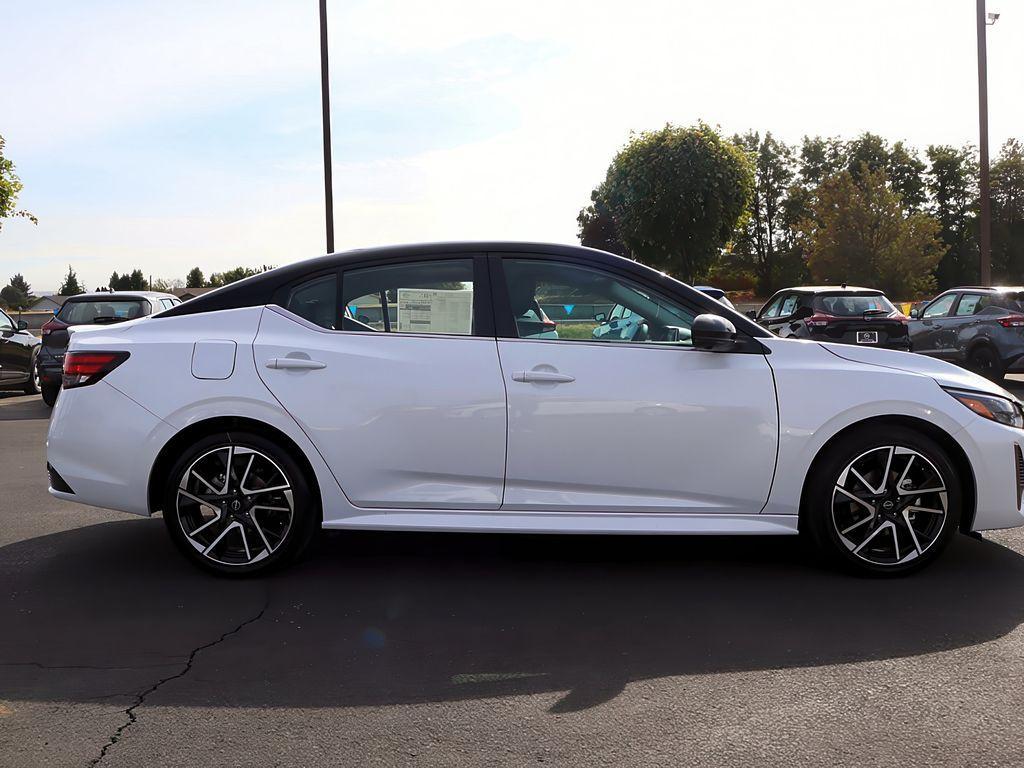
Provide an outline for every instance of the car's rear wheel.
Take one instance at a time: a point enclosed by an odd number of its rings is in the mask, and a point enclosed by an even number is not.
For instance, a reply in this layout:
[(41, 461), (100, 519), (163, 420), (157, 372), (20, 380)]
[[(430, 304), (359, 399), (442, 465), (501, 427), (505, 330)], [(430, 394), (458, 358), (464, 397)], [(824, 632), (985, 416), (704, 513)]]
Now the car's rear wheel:
[(272, 441), (256, 434), (233, 432), (212, 435), (197, 442), (184, 453), (168, 474), (163, 499), (163, 516), (173, 540), (187, 556), (202, 567), (221, 574), (238, 575), (264, 572), (295, 559), (306, 548), (318, 526), (320, 517), (315, 497), (301, 468), (291, 456)]
[(47, 406), (52, 408), (56, 402), (60, 391), (60, 385), (44, 384), (41, 387), (41, 395), (44, 402)]
[(998, 383), (1003, 381), (1005, 374), (1005, 368), (999, 356), (994, 349), (986, 345), (982, 345), (973, 350), (969, 359), (969, 367), (986, 378)]
[(32, 395), (40, 393), (40, 379), (36, 362), (37, 362), (38, 350), (32, 353), (30, 366), (29, 379), (25, 386), (24, 391), (27, 395)]
[(801, 523), (807, 525), (817, 545), (829, 559), (861, 574), (882, 576), (901, 575), (919, 569), (938, 557), (958, 529), (962, 505), (962, 484), (956, 470), (943, 448), (929, 437), (902, 426), (882, 425), (849, 433), (824, 454), (813, 470)]

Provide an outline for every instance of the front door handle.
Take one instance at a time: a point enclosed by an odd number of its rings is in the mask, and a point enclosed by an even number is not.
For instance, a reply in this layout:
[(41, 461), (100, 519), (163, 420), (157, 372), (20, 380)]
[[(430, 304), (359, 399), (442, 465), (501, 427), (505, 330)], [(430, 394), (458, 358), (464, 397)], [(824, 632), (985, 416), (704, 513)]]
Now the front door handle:
[(326, 363), (304, 358), (298, 358), (286, 357), (284, 358), (272, 358), (266, 363), (266, 367), (271, 369), (292, 370), (317, 370), (326, 368)]
[(518, 382), (539, 383), (567, 383), (575, 381), (575, 377), (569, 375), (551, 371), (539, 370), (533, 370), (529, 371), (517, 371), (512, 374), (513, 380)]

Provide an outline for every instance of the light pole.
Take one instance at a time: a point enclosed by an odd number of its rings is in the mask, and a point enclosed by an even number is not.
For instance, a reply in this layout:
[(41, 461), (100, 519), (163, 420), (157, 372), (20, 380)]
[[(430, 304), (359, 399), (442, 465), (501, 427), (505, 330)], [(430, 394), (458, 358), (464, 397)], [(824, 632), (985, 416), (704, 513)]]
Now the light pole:
[(987, 69), (987, 26), (994, 24), (999, 17), (998, 13), (986, 13), (986, 0), (977, 0), (977, 35), (978, 57), (979, 107), (979, 159), (980, 163), (979, 186), (980, 205), (979, 224), (980, 283), (984, 286), (991, 285), (991, 217), (989, 165), (988, 127)]
[(319, 1), (322, 108), (324, 171), (325, 201), (326, 233), (326, 253), (334, 253), (334, 224), (330, 115), (328, 57), (327, 8), (327, 0)]

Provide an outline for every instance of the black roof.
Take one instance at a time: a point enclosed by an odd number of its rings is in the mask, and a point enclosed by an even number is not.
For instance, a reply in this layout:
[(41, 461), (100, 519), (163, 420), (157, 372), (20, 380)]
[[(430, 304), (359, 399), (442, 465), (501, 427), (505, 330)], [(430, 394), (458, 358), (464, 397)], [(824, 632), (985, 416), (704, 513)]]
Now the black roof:
[[(358, 249), (316, 257), (280, 267), (249, 277), (192, 299), (163, 312), (160, 318), (270, 304), (280, 300), (280, 291), (308, 277), (364, 262), (400, 261), (412, 258), (458, 254), (521, 253), (540, 258), (549, 257), (575, 259), (624, 271), (641, 280), (672, 293), (685, 292), (688, 300), (709, 312), (719, 314), (728, 310), (714, 299), (658, 271), (634, 261), (600, 250), (574, 245), (513, 241), (457, 241), (398, 245)], [(731, 313), (735, 326), (751, 336), (767, 337), (772, 335), (739, 313)]]

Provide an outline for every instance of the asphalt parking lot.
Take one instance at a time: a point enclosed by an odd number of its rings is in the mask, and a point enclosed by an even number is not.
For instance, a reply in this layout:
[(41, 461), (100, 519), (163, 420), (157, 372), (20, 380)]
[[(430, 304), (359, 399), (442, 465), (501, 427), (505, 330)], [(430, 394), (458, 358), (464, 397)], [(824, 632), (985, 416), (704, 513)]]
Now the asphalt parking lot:
[[(1024, 533), (987, 533), (984, 542), (960, 536), (943, 559), (923, 574), (893, 582), (855, 579), (817, 568), (791, 539), (702, 539), (345, 533), (324, 535), (305, 562), (270, 579), (235, 581), (204, 576), (173, 551), (161, 522), (59, 502), (46, 493), (44, 445), (48, 411), (37, 398), (0, 397), (0, 764), (6, 766), (102, 766), (579, 765), (1009, 765), (1024, 763)], [(97, 433), (116, 440), (116, 425), (97, 425)]]

